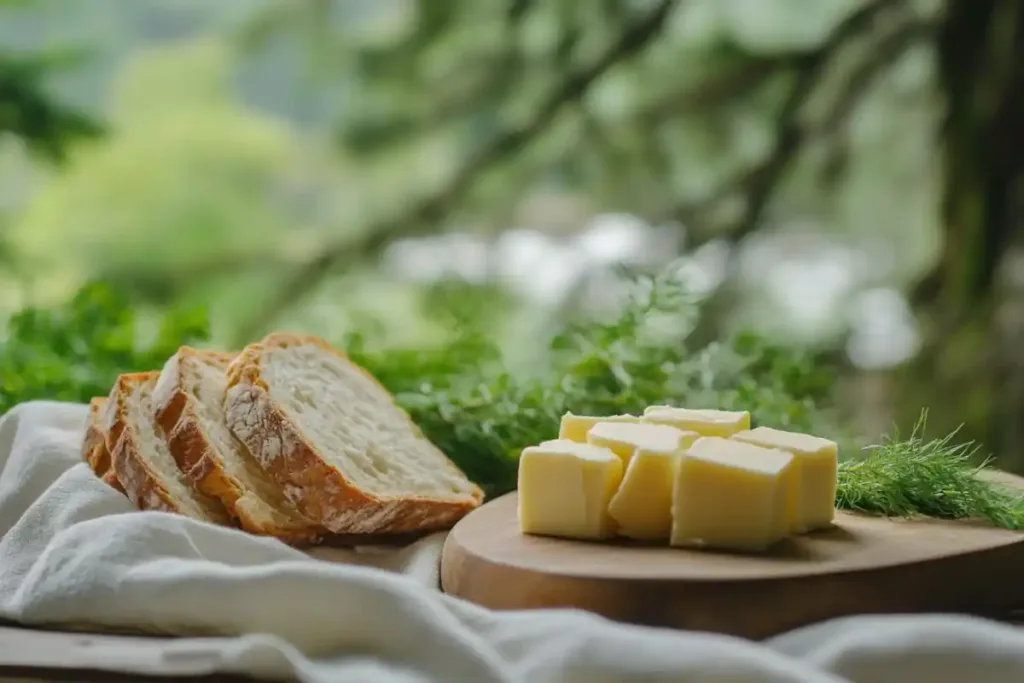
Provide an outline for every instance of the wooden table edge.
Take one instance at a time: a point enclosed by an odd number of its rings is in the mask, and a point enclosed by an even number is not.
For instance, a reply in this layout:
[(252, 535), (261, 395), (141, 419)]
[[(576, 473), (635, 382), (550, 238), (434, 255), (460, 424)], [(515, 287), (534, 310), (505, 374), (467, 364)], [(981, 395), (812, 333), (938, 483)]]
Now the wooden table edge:
[[(207, 671), (183, 671), (167, 664), (166, 671), (155, 671), (153, 666), (135, 666), (109, 659), (101, 667), (92, 663), (85, 664), (82, 657), (76, 655), (81, 648), (91, 647), (90, 643), (107, 647), (137, 648), (131, 659), (138, 659), (138, 651), (151, 650), (148, 656), (159, 657), (161, 665), (165, 665), (163, 657), (153, 651), (152, 645), (170, 640), (190, 639), (188, 637), (145, 634), (126, 634), (95, 631), (67, 631), (52, 627), (30, 626), (0, 618), (0, 681), (28, 679), (50, 681), (66, 681), (74, 683), (117, 683), (121, 681), (137, 681), (141, 683), (165, 683), (169, 681), (248, 683), (266, 679), (237, 674), (219, 673), (212, 667)], [(37, 660), (31, 662), (28, 657), (19, 656), (15, 662), (6, 653), (7, 646), (13, 639), (17, 644), (30, 643), (39, 650)], [(1024, 627), (1024, 613), (1017, 612), (1000, 618), (994, 617), (988, 618), (1015, 627)]]

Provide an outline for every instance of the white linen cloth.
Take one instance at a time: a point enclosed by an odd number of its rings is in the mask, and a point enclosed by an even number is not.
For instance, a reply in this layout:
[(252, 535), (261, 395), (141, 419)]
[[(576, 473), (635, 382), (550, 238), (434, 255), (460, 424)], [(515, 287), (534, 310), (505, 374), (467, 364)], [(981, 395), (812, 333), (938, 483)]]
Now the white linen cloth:
[(1007, 683), (1024, 680), (1024, 630), (977, 619), (949, 616), (857, 617), (815, 625), (760, 643), (706, 633), (668, 631), (620, 625), (575, 610), (494, 613), (443, 595), (436, 589), (441, 534), (404, 549), (368, 551), (325, 550), (335, 562), (321, 562), (280, 543), (166, 514), (135, 512), (124, 498), (94, 477), (78, 458), (86, 408), (44, 401), (19, 406), (0, 421), (0, 616), (25, 623), (142, 629), (192, 635), (184, 639), (157, 641), (166, 661), (200, 660), (220, 671), (307, 682), (583, 683), (696, 681), (702, 683), (889, 683)]

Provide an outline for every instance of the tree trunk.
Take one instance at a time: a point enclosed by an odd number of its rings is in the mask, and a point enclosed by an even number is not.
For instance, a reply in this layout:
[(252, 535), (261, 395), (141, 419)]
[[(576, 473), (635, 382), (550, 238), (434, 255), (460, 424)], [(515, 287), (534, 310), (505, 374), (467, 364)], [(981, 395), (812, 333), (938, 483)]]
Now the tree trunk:
[(998, 376), (1004, 355), (995, 323), (1000, 297), (997, 274), (1021, 221), (1016, 209), (1024, 180), (1024, 3), (1019, 0), (949, 0), (938, 46), (939, 84), (945, 97), (946, 117), (940, 134), (943, 153), (942, 251), (936, 267), (920, 284), (913, 295), (925, 339), (921, 354), (902, 379), (906, 406), (930, 405), (933, 428), (947, 430), (964, 423), (963, 437), (980, 441), (988, 451), (1008, 456), (1020, 452), (1020, 444), (1003, 443), (1006, 432), (998, 427), (1007, 421), (1021, 419), (1020, 406), (1005, 405), (999, 398), (1006, 383)]

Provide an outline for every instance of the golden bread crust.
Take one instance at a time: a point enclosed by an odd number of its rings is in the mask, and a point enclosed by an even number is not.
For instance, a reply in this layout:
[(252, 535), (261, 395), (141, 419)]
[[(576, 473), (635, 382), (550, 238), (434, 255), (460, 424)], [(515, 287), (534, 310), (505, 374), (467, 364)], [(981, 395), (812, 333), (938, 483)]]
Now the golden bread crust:
[(124, 493), (123, 488), (112, 471), (110, 453), (106, 443), (106, 434), (103, 423), (106, 407), (108, 403), (108, 397), (95, 397), (90, 400), (88, 419), (81, 449), (82, 457), (96, 475), (119, 492)]
[[(130, 500), (141, 510), (155, 510), (176, 513), (191, 516), (161, 482), (161, 478), (151, 467), (147, 459), (139, 436), (129, 421), (127, 403), (134, 387), (140, 384), (156, 381), (160, 371), (124, 374), (120, 376), (112, 391), (109, 404), (110, 428), (108, 432), (108, 444), (114, 471)], [(214, 510), (215, 517), (205, 520), (225, 525), (232, 525), (232, 520), (226, 511)], [(110, 443), (111, 438), (116, 438), (114, 444)]]
[(108, 401), (108, 397), (93, 397), (89, 403), (89, 411), (81, 451), (82, 459), (90, 464), (95, 472), (96, 468), (93, 463), (93, 459), (97, 457), (96, 447), (105, 443), (105, 434), (102, 424), (103, 412)]
[(124, 487), (121, 484), (113, 468), (111, 468), (100, 478), (107, 484), (122, 494), (126, 494)]
[(220, 501), (239, 521), (242, 528), (251, 533), (276, 537), (284, 542), (296, 545), (311, 544), (322, 538), (326, 530), (307, 520), (289, 517), (281, 513), (268, 523), (265, 515), (251, 513), (245, 491), (238, 480), (223, 468), (215, 446), (204, 431), (194, 396), (185, 389), (189, 364), (216, 361), (226, 366), (236, 355), (198, 350), (183, 346), (162, 371), (171, 375), (161, 378), (162, 389), (154, 396), (157, 422), (163, 431), (171, 454), (190, 483), (199, 491)]
[[(350, 362), (345, 354), (319, 338), (286, 333), (273, 333), (260, 342), (246, 347), (232, 363), (228, 371), (227, 421), (229, 427), (303, 514), (335, 533), (362, 534), (396, 533), (444, 529), (478, 506), (483, 496), (478, 488), (470, 499), (450, 501), (419, 497), (378, 497), (361, 489), (347, 478), (345, 474), (322, 458), (305, 438), (301, 430), (272, 399), (262, 371), (263, 356), (268, 349), (307, 345), (314, 345)], [(373, 378), (364, 369), (358, 368), (365, 376)]]

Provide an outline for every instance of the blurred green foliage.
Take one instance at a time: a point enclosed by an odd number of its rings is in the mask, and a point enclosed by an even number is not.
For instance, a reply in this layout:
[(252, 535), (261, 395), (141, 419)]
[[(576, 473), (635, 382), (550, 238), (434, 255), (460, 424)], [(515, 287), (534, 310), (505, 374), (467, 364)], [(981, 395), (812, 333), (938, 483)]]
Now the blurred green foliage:
[[(20, 283), (35, 302), (60, 301), (88, 278), (114, 282), (153, 302), (212, 300), (218, 336), (250, 321), (284, 275), (308, 262), (327, 244), (355, 240), (417, 198), (443, 188), (465, 156), (495, 131), (522, 122), (569, 74), (591, 62), (650, 8), (613, 2), (357, 2), (345, 0), (204, 3), (139, 0), (126, 12), (117, 1), (95, 0), (73, 8), (48, 0), (34, 0), (0, 21), (0, 38), (36, 35), (51, 41), (93, 41), (89, 57), (77, 65), (82, 77), (64, 79), (63, 88), (110, 118), (111, 136), (73, 151), (63, 169), (20, 197), (1, 240), (27, 275)], [(472, 177), (472, 187), (449, 206), (441, 230), (456, 222), (473, 231), (497, 230), (521, 219), (544, 225), (552, 218), (528, 208), (532, 198), (554, 193), (575, 205), (573, 216), (554, 219), (557, 229), (603, 210), (630, 211), (660, 222), (760, 160), (768, 151), (780, 93), (792, 76), (793, 54), (819, 44), (858, 3), (731, 2), (683, 2), (643, 53), (617, 64), (547, 127), (496, 167)], [(903, 240), (900, 277), (911, 276), (928, 251), (917, 238), (932, 199), (922, 173), (907, 161), (926, 140), (925, 104), (870, 91), (858, 109), (875, 128), (836, 131), (828, 143), (869, 151), (846, 165), (849, 190), (824, 206), (816, 186), (821, 154), (799, 160), (783, 204), (789, 216), (826, 211), (833, 220)], [(375, 310), (396, 309), (385, 324), (408, 327), (407, 291), (383, 284), (372, 268), (356, 267), (326, 283), (269, 325), (314, 325), (325, 334), (376, 295)], [(299, 303), (337, 301), (344, 288), (346, 305), (328, 315), (301, 312)], [(911, 90), (928, 78), (919, 60), (905, 60), (904, 79)], [(710, 212), (697, 237), (712, 235), (729, 212)], [(864, 56), (854, 50), (845, 59), (854, 64)], [(370, 284), (352, 284), (354, 270)], [(899, 187), (898, 202), (884, 195)], [(860, 215), (871, 206), (887, 209)]]
[[(105, 142), (76, 149), (60, 172), (29, 201), (7, 233), (7, 240), (23, 263), (46, 275), (36, 291), (58, 297), (86, 277), (115, 282), (157, 301), (170, 301), (189, 289), (190, 279), (199, 280), (222, 271), (225, 263), (287, 263), (288, 245), (284, 239), (287, 220), (279, 210), (279, 183), (295, 160), (293, 132), (278, 122), (248, 113), (228, 95), (228, 56), (222, 45), (199, 43), (134, 62), (115, 89), (112, 118), (119, 133)], [(74, 230), (67, 229), (68, 216), (74, 216)]]
[(67, 61), (68, 55), (62, 52), (44, 53), (24, 55), (0, 49), (0, 134), (10, 134), (18, 137), (33, 151), (51, 161), (62, 161), (69, 145), (79, 139), (96, 137), (102, 130), (98, 122), (77, 109), (62, 104), (54, 99), (46, 87), (47, 80)]
[(62, 306), (42, 308), (28, 307), (13, 315), (7, 322), (6, 337), (0, 344), (0, 415), (22, 401), (41, 399), (87, 402), (92, 396), (106, 396), (119, 373), (159, 369), (181, 344), (200, 344), (209, 338), (208, 314), (202, 309), (179, 309), (146, 316), (121, 291), (102, 283), (93, 283), (82, 288), (71, 301)]

